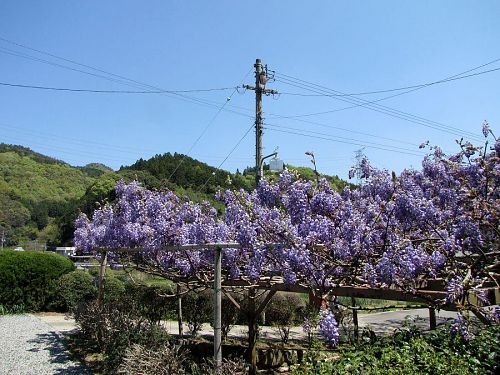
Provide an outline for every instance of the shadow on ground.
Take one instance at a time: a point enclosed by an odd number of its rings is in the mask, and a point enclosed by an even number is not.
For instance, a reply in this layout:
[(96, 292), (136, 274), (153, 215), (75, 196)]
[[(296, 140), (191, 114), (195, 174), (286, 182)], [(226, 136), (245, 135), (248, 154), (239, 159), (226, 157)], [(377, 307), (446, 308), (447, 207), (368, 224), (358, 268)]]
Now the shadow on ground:
[(29, 343), (36, 345), (38, 347), (28, 350), (34, 352), (43, 350), (48, 351), (50, 357), (50, 361), (54, 366), (53, 375), (89, 375), (93, 373), (76, 360), (71, 359), (67, 352), (64, 339), (61, 335), (54, 332), (50, 332), (48, 333), (39, 333), (35, 339), (29, 340)]

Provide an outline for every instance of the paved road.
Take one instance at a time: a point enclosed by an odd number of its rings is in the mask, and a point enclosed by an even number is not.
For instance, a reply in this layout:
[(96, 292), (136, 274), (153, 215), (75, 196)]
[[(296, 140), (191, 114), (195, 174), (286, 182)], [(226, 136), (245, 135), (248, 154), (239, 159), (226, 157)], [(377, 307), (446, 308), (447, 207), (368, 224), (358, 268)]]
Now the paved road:
[[(402, 310), (363, 314), (359, 314), (358, 318), (360, 329), (367, 327), (371, 329), (377, 334), (391, 333), (396, 329), (401, 327), (407, 318), (411, 319), (413, 324), (424, 330), (429, 329), (429, 314), (428, 309), (413, 309), (411, 310)], [(66, 332), (75, 329), (75, 324), (73, 319), (65, 317), (63, 314), (44, 314), (36, 316), (42, 321), (52, 327), (55, 331), (62, 332)], [(261, 328), (260, 335), (262, 338), (279, 339), (279, 333), (277, 329), (272, 327), (265, 326)], [(456, 318), (456, 312), (441, 311), (436, 313), (437, 321), (438, 324), (444, 323), (447, 319)], [(231, 331), (229, 337), (246, 337), (247, 331), (247, 326), (235, 326)], [(163, 324), (168, 332), (174, 334), (178, 334), (178, 323), (175, 321), (165, 321)], [(295, 327), (291, 329), (290, 339), (306, 339), (301, 327)], [(213, 331), (209, 324), (204, 324), (200, 335), (212, 335)], [(186, 325), (183, 332), (187, 332), (187, 326)]]
[[(68, 332), (76, 328), (74, 320), (62, 314), (54, 314), (39, 314), (13, 315), (0, 317), (0, 374), (30, 375), (34, 374), (59, 375), (66, 374), (77, 375), (92, 374), (86, 369), (79, 363), (71, 360), (65, 349), (62, 333)], [(360, 328), (368, 326), (378, 334), (383, 333), (390, 333), (401, 326), (408, 316), (412, 318), (414, 323), (423, 329), (428, 329), (429, 325), (428, 309), (417, 309), (413, 310), (393, 311), (358, 315)], [(261, 327), (261, 338), (279, 340), (279, 332), (274, 327)], [(247, 326), (235, 326), (230, 333), (230, 337), (246, 337)], [(455, 317), (455, 313), (442, 311), (437, 314), (438, 324)], [(290, 339), (305, 339), (301, 327), (293, 327), (290, 333)], [(169, 332), (174, 334), (178, 333), (177, 321), (165, 321), (164, 326)], [(204, 324), (201, 335), (212, 335), (213, 331), (209, 324)]]

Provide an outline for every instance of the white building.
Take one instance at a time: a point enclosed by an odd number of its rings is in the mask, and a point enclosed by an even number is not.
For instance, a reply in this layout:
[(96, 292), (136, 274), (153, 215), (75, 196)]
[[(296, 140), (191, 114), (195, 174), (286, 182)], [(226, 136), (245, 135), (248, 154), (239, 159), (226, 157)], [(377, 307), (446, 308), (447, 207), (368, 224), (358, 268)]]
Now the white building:
[(63, 255), (67, 257), (74, 256), (76, 253), (76, 247), (56, 247), (55, 252), (59, 254)]

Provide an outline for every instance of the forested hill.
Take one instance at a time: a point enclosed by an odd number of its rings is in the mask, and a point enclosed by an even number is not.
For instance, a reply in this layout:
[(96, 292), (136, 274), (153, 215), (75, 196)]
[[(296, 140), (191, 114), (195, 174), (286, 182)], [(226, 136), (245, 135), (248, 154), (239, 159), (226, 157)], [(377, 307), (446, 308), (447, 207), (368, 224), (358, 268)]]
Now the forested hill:
[(71, 204), (82, 197), (95, 179), (86, 173), (63, 162), (32, 151), (25, 147), (0, 144), (0, 230), (5, 231), (7, 244), (17, 244), (25, 240), (36, 239), (45, 242), (55, 240), (59, 229), (56, 219), (62, 216)]
[(176, 153), (166, 153), (162, 155), (156, 155), (148, 160), (140, 159), (130, 166), (120, 168), (120, 172), (130, 170), (145, 171), (155, 177), (158, 181), (167, 185), (172, 183), (185, 189), (191, 189), (203, 193), (213, 194), (219, 189), (229, 189), (233, 188), (238, 189), (242, 188), (248, 190), (252, 188), (254, 183), (254, 179), (250, 177), (246, 177), (240, 174), (232, 174), (226, 171), (212, 167), (191, 157)]
[[(132, 165), (122, 167), (117, 172), (102, 164), (92, 163), (82, 167), (74, 167), (64, 162), (36, 152), (23, 146), (0, 144), (0, 238), (4, 232), (7, 246), (27, 245), (31, 240), (54, 245), (69, 244), (73, 236), (73, 223), (79, 211), (89, 214), (104, 201), (114, 200), (113, 187), (120, 178), (126, 181), (137, 180), (147, 187), (153, 189), (169, 189), (174, 191), (180, 196), (185, 196), (194, 201), (210, 200), (222, 213), (222, 204), (213, 200), (213, 193), (220, 189), (252, 189), (254, 185), (254, 171), (248, 167), (243, 174), (238, 172), (234, 174), (211, 166), (182, 154), (169, 154), (157, 155), (147, 160), (140, 159)], [(316, 178), (313, 170), (309, 168), (287, 166), (308, 180)], [(336, 190), (342, 189), (347, 183), (337, 177), (325, 176)]]
[[(172, 186), (175, 191), (175, 186), (193, 190), (202, 193), (212, 194), (221, 189), (238, 189), (242, 188), (249, 191), (255, 186), (255, 168), (247, 167), (242, 174), (238, 172), (234, 174), (211, 166), (185, 155), (174, 153), (166, 153), (161, 155), (157, 155), (147, 160), (140, 159), (133, 164), (127, 167), (121, 167), (119, 173), (135, 171), (141, 171), (148, 174), (155, 179), (156, 184), (168, 186)], [(296, 167), (291, 165), (287, 165), (288, 169), (296, 171), (301, 177), (311, 180), (316, 179), (316, 175), (313, 169), (306, 167)], [(320, 175), (327, 179), (334, 189), (338, 191), (342, 190), (348, 183), (337, 176)], [(268, 171), (268, 166), (264, 164), (264, 172), (267, 177), (273, 176), (273, 173)]]
[(0, 153), (12, 152), (22, 157), (26, 157), (35, 161), (39, 163), (48, 164), (68, 164), (57, 159), (38, 153), (26, 147), (18, 145), (14, 145), (2, 143), (0, 143)]

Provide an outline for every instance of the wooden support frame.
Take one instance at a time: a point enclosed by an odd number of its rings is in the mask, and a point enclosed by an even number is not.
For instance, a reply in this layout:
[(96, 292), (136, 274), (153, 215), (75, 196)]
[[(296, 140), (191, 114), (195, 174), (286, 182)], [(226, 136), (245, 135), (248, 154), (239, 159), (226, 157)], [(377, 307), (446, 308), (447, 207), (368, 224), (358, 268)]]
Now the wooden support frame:
[[(157, 251), (170, 252), (204, 250), (215, 250), (214, 265), (214, 281), (213, 285), (214, 295), (214, 311), (213, 316), (214, 322), (214, 351), (215, 373), (217, 374), (222, 363), (221, 322), (221, 298), (223, 290), (235, 307), (242, 308), (224, 289), (229, 288), (243, 288), (254, 292), (258, 290), (268, 290), (269, 292), (264, 300), (258, 307), (254, 306), (253, 311), (253, 319), (262, 313), (274, 294), (278, 291), (300, 293), (310, 293), (313, 289), (304, 285), (286, 285), (281, 277), (268, 277), (255, 282), (243, 279), (222, 281), (221, 269), (222, 261), (222, 250), (232, 248), (237, 249), (242, 247), (239, 243), (211, 243), (207, 244), (196, 244), (172, 246), (167, 246)], [(357, 331), (357, 310), (355, 306), (355, 298), (365, 298), (395, 300), (429, 304), (430, 328), (434, 330), (436, 323), (435, 306), (429, 303), (438, 302), (441, 308), (448, 310), (456, 310), (455, 306), (443, 304), (446, 300), (447, 292), (441, 289), (442, 280), (429, 280), (428, 289), (421, 289), (412, 294), (407, 292), (395, 289), (380, 289), (361, 286), (340, 286), (328, 288), (323, 291), (336, 296), (352, 297), (353, 311), (355, 321), (355, 327)], [(98, 249), (101, 255), (99, 281), (99, 301), (102, 301), (104, 288), (103, 282), (107, 263), (108, 252), (117, 253), (137, 253), (145, 250), (141, 248), (117, 248), (113, 249)], [(496, 287), (484, 288), (490, 300), (490, 304), (500, 304), (500, 288)], [(180, 324), (179, 331), (182, 338), (182, 328)], [(181, 311), (181, 303), (179, 298), (179, 311)]]

